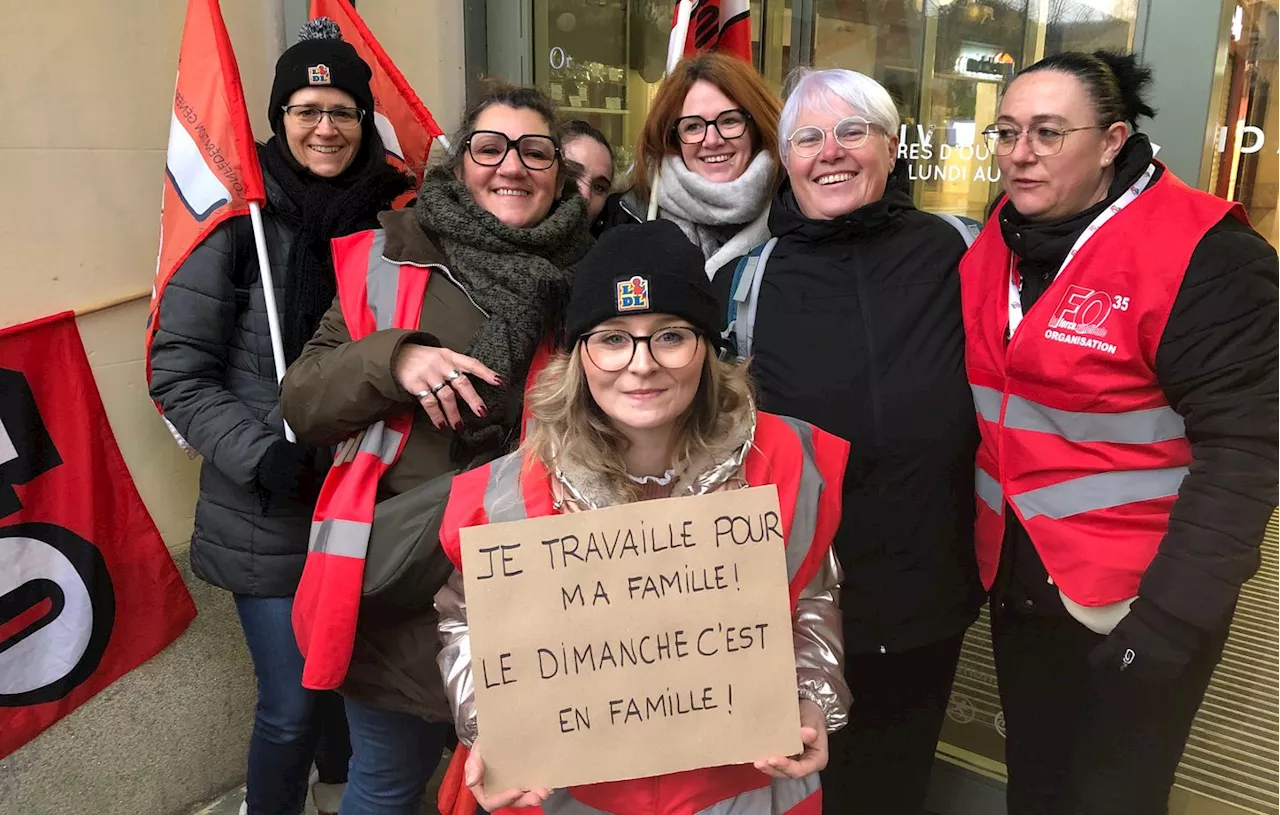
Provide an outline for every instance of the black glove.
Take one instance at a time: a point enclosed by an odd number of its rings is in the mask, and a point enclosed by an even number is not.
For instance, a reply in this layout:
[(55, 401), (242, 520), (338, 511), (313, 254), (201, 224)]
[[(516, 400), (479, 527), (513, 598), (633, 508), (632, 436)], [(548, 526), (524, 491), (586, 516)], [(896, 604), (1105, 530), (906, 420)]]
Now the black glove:
[(1201, 635), (1199, 629), (1170, 615), (1149, 601), (1139, 596), (1133, 603), (1129, 612), (1106, 639), (1092, 651), (1088, 661), (1097, 675), (1131, 677), (1152, 685), (1166, 684), (1176, 679), (1186, 667), (1199, 644)]
[(312, 452), (310, 448), (281, 439), (269, 446), (259, 463), (255, 476), (257, 482), (261, 489), (276, 496), (300, 497), (302, 482), (310, 480)]

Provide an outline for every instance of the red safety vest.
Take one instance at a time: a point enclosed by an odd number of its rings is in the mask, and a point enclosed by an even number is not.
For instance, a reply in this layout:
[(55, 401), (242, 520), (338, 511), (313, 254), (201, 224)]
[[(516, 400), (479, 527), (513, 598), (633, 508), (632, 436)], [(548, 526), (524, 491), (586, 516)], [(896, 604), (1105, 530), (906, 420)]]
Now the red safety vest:
[[(305, 659), (302, 686), (314, 689), (337, 689), (346, 675), (352, 653), (362, 589), (364, 565), (380, 478), (397, 462), (413, 425), (412, 409), (373, 424), (338, 446), (313, 514), (308, 555), (294, 601), (292, 621), (299, 648)], [(388, 260), (384, 256), (386, 233), (380, 229), (360, 232), (331, 241), (339, 299), (347, 329), (353, 341), (387, 328), (417, 330), (431, 268)], [(545, 342), (535, 354), (528, 379), (530, 384), (549, 358), (550, 344)]]
[[(848, 443), (800, 420), (759, 412), (754, 444), (744, 463), (742, 476), (750, 486), (776, 484), (782, 518), (792, 608), (824, 563), (840, 521), (843, 479), (849, 448)], [(691, 815), (728, 812), (738, 815), (821, 815), (821, 792), (818, 774), (795, 780), (772, 780), (749, 764), (696, 770), (656, 777), (558, 789), (540, 810), (545, 815)], [(461, 571), (460, 530), (465, 527), (555, 515), (550, 475), (540, 464), (525, 461), (520, 451), (456, 477), (440, 533), (442, 549)], [(441, 789), (441, 802), (448, 812), (467, 811), (456, 802), (467, 789)], [(458, 748), (447, 776), (459, 784), (466, 750)], [(539, 810), (503, 810), (513, 815)]]
[(1096, 231), (1032, 306), (1008, 342), (1011, 255), (994, 215), (960, 265), (968, 376), (979, 417), (981, 441), (977, 454), (976, 547), (981, 579), (989, 590), (999, 567), (1006, 507), (1011, 507), (1039, 553), (1052, 580), (1067, 597), (1083, 606), (1100, 606), (1132, 598), (1165, 533), (1172, 504), (1192, 459), (1181, 417), (1170, 406), (1155, 375), (1155, 354), (1192, 254), (1205, 233), (1229, 213), (1246, 220), (1240, 206), (1189, 188), (1166, 169), (1158, 179)]

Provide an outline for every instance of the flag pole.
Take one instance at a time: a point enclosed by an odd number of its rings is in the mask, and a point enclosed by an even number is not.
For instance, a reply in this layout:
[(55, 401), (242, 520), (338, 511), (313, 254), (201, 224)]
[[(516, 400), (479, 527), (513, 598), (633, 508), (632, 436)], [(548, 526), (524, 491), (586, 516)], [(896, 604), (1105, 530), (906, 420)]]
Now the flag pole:
[[(683, 56), (692, 10), (696, 0), (680, 0), (669, 41), (665, 74), (669, 75)], [(661, 182), (660, 165), (654, 168), (654, 175), (651, 186), (646, 220), (651, 221), (657, 217), (658, 209), (658, 193)]]
[[(270, 336), (276, 374), (277, 384), (281, 383), (285, 370), (285, 362), (273, 281), (265, 237), (260, 205), (258, 201), (249, 201), (250, 215), (252, 223)], [(296, 437), (286, 421), (284, 425), (285, 437), (289, 442), (296, 442)]]
[(670, 74), (683, 56), (691, 16), (691, 12), (696, 0), (680, 0), (668, 47), (668, 51), (666, 63), (666, 73)]

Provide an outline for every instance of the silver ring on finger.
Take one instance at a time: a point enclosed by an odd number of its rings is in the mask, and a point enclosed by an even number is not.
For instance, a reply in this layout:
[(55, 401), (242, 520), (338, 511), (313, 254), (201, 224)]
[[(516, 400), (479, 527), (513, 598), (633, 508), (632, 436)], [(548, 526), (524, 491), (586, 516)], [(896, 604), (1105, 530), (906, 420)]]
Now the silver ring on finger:
[(456, 369), (452, 369), (454, 370), (449, 371), (445, 378), (447, 383), (451, 383), (463, 378), (463, 374)]
[(429, 396), (433, 396), (433, 391), (430, 389), (424, 389), (413, 394), (419, 401)]
[(449, 386), (449, 382), (445, 381), (430, 387), (429, 391), (431, 395), (435, 395), (445, 388)]

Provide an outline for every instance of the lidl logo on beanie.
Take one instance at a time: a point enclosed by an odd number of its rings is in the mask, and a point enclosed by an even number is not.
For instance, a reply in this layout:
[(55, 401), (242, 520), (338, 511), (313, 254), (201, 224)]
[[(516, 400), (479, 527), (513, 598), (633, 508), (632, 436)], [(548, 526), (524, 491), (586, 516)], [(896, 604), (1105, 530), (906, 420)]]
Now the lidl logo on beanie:
[(308, 67), (308, 80), (310, 85), (331, 85), (331, 75), (329, 67), (324, 64), (320, 64)]
[(644, 278), (637, 275), (628, 280), (618, 281), (617, 286), (617, 312), (622, 313), (649, 310), (649, 282)]

